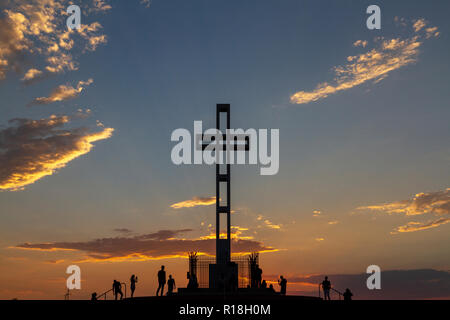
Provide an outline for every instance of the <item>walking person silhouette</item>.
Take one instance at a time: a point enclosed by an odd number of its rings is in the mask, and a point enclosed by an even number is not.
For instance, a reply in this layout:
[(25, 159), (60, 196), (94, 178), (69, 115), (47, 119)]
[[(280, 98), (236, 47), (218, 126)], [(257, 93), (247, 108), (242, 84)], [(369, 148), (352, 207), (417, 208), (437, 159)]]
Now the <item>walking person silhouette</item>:
[(138, 277), (133, 274), (130, 279), (131, 298), (135, 297), (134, 296), (134, 292), (136, 287), (137, 280), (138, 282)]
[(175, 280), (172, 278), (172, 274), (171, 276), (170, 274), (167, 282), (168, 286), (168, 290), (167, 295), (169, 296), (173, 294), (173, 289), (176, 288)]
[(166, 282), (166, 273), (164, 270), (164, 265), (162, 265), (161, 268), (161, 270), (159, 270), (157, 275), (158, 279), (158, 283), (159, 285), (156, 294), (157, 297), (159, 292), (161, 289), (161, 296), (163, 296), (164, 287)]
[(115, 296), (115, 300), (117, 300), (119, 293), (120, 295), (120, 300), (122, 300), (123, 294), (121, 290), (121, 283), (119, 281), (115, 280), (114, 280), (112, 288), (113, 292), (113, 293)]
[(331, 300), (330, 297), (331, 282), (329, 281), (327, 276), (325, 276), (325, 278), (323, 282), (322, 281), (322, 286), (324, 294), (324, 300)]

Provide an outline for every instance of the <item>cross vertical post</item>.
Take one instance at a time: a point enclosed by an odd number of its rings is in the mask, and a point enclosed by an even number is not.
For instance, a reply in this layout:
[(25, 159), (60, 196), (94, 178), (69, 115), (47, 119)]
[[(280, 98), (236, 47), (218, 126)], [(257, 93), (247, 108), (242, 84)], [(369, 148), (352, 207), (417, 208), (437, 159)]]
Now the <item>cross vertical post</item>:
[[(200, 141), (203, 151), (211, 144), (215, 145), (214, 151), (216, 156), (216, 196), (216, 264), (209, 264), (209, 284), (210, 288), (232, 290), (238, 287), (238, 268), (237, 264), (231, 261), (231, 167), (233, 155), (229, 154), (231, 150), (238, 151), (248, 151), (250, 148), (250, 137), (246, 134), (241, 134), (231, 133), (230, 129), (230, 104), (216, 104), (216, 129), (219, 135), (218, 137), (205, 134), (201, 134), (196, 141)], [(226, 214), (227, 227), (226, 232), (226, 238), (220, 239), (220, 220), (221, 214)], [(225, 205), (221, 205), (221, 182), (226, 182), (226, 195), (227, 199)], [(226, 113), (226, 124), (221, 125), (221, 114)], [(219, 157), (224, 156), (223, 150), (225, 153), (225, 161)], [(222, 128), (225, 129), (225, 133), (219, 130)], [(222, 174), (223, 165), (226, 171)], [(239, 145), (239, 142), (244, 143)]]
[[(231, 256), (231, 220), (230, 215), (231, 201), (230, 197), (231, 193), (231, 175), (230, 164), (228, 161), (224, 164), (216, 163), (216, 264), (225, 264), (230, 262)], [(226, 113), (226, 130), (230, 129), (230, 104), (217, 104), (216, 119), (216, 129), (220, 131), (221, 127), (220, 118), (221, 113)], [(224, 239), (220, 239), (220, 214), (227, 214), (227, 237)], [(220, 182), (226, 182), (226, 198), (227, 196), (226, 206), (221, 206), (220, 191)], [(229, 142), (225, 134), (226, 143), (225, 147), (226, 153), (228, 150), (228, 144)], [(221, 166), (226, 166), (226, 174), (221, 173)], [(224, 149), (220, 143), (220, 141), (218, 141), (220, 150)]]

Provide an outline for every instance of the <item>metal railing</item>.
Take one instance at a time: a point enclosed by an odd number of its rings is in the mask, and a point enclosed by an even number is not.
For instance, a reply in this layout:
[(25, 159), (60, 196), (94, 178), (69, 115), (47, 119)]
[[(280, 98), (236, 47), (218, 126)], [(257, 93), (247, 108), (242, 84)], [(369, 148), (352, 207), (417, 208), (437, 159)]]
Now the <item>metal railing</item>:
[[(101, 294), (97, 296), (97, 300), (100, 300), (103, 296), (105, 301), (106, 299), (107, 301), (107, 295), (108, 293), (113, 291), (112, 287), (111, 289), (108, 290)], [(121, 282), (121, 283), (124, 287), (124, 297), (122, 298), (126, 298), (127, 296), (127, 288), (126, 283)], [(112, 293), (113, 298), (114, 297), (114, 293)]]
[[(339, 300), (341, 300), (343, 295), (344, 294), (334, 288), (331, 288), (329, 289), (337, 293), (339, 297)], [(322, 284), (319, 284), (318, 287), (319, 298), (321, 298), (321, 292)], [(324, 297), (325, 299), (325, 296)]]

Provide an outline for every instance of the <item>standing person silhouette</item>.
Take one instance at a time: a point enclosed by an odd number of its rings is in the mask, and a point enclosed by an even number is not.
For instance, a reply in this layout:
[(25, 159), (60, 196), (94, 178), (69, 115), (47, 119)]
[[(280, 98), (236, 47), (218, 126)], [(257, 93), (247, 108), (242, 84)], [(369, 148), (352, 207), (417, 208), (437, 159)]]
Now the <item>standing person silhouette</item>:
[(281, 275), (279, 281), (278, 279), (278, 284), (279, 284), (281, 288), (280, 287), (280, 292), (282, 295), (286, 295), (287, 280)]
[(164, 287), (166, 282), (166, 273), (164, 270), (164, 265), (162, 265), (160, 270), (157, 275), (158, 279), (158, 283), (159, 285), (156, 294), (157, 297), (160, 289), (161, 291), (161, 296), (163, 296)]
[(329, 281), (327, 276), (325, 276), (325, 278), (323, 282), (322, 281), (322, 286), (324, 294), (324, 300), (331, 300), (330, 297), (331, 282)]
[(136, 276), (133, 274), (130, 279), (131, 296), (132, 299), (134, 297), (134, 293), (136, 286), (136, 284), (138, 280), (137, 276)]
[(122, 300), (123, 294), (121, 290), (121, 283), (118, 281), (114, 280), (112, 288), (113, 292), (113, 294), (115, 295), (115, 299), (116, 301), (118, 296), (120, 293), (120, 300)]
[(172, 274), (171, 276), (170, 274), (167, 282), (168, 286), (168, 290), (167, 294), (168, 296), (173, 294), (173, 289), (176, 288), (175, 280), (172, 278)]

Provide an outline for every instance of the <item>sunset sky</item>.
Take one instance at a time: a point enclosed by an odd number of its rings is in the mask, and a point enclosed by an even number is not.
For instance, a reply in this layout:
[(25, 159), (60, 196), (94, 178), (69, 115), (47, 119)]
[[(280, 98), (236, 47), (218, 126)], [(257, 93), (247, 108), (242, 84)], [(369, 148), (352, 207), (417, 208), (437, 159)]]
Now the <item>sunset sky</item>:
[[(372, 1), (228, 0), (78, 0), (2, 0), (0, 10), (0, 299), (62, 299), (66, 290), (66, 268), (74, 263), (82, 268), (82, 289), (71, 292), (74, 299), (88, 299), (91, 293), (109, 290), (114, 279), (128, 282), (131, 274), (139, 275), (136, 296), (153, 295), (156, 290), (156, 272), (163, 263), (181, 288), (186, 285), (187, 251), (215, 254), (215, 167), (204, 165), (174, 165), (171, 160), (171, 133), (179, 127), (193, 131), (193, 120), (202, 120), (204, 129), (215, 126), (216, 103), (230, 103), (232, 128), (280, 129), (280, 165), (278, 175), (262, 176), (257, 165), (232, 166), (233, 253), (262, 252), (260, 260), (264, 278), (274, 282), (281, 273), (288, 279), (288, 293), (317, 295), (317, 282), (327, 273), (339, 288), (354, 287), (355, 298), (432, 298), (450, 298), (450, 89), (448, 54), (450, 50), (450, 1), (378, 1), (382, 18), (381, 30), (368, 30), (366, 9)], [(364, 292), (366, 267), (376, 264), (387, 274), (381, 292)], [(80, 30), (68, 30), (66, 9), (72, 2), (82, 9)], [(394, 291), (397, 284), (408, 288), (408, 294)], [(413, 283), (430, 283), (429, 287), (403, 285)]]

